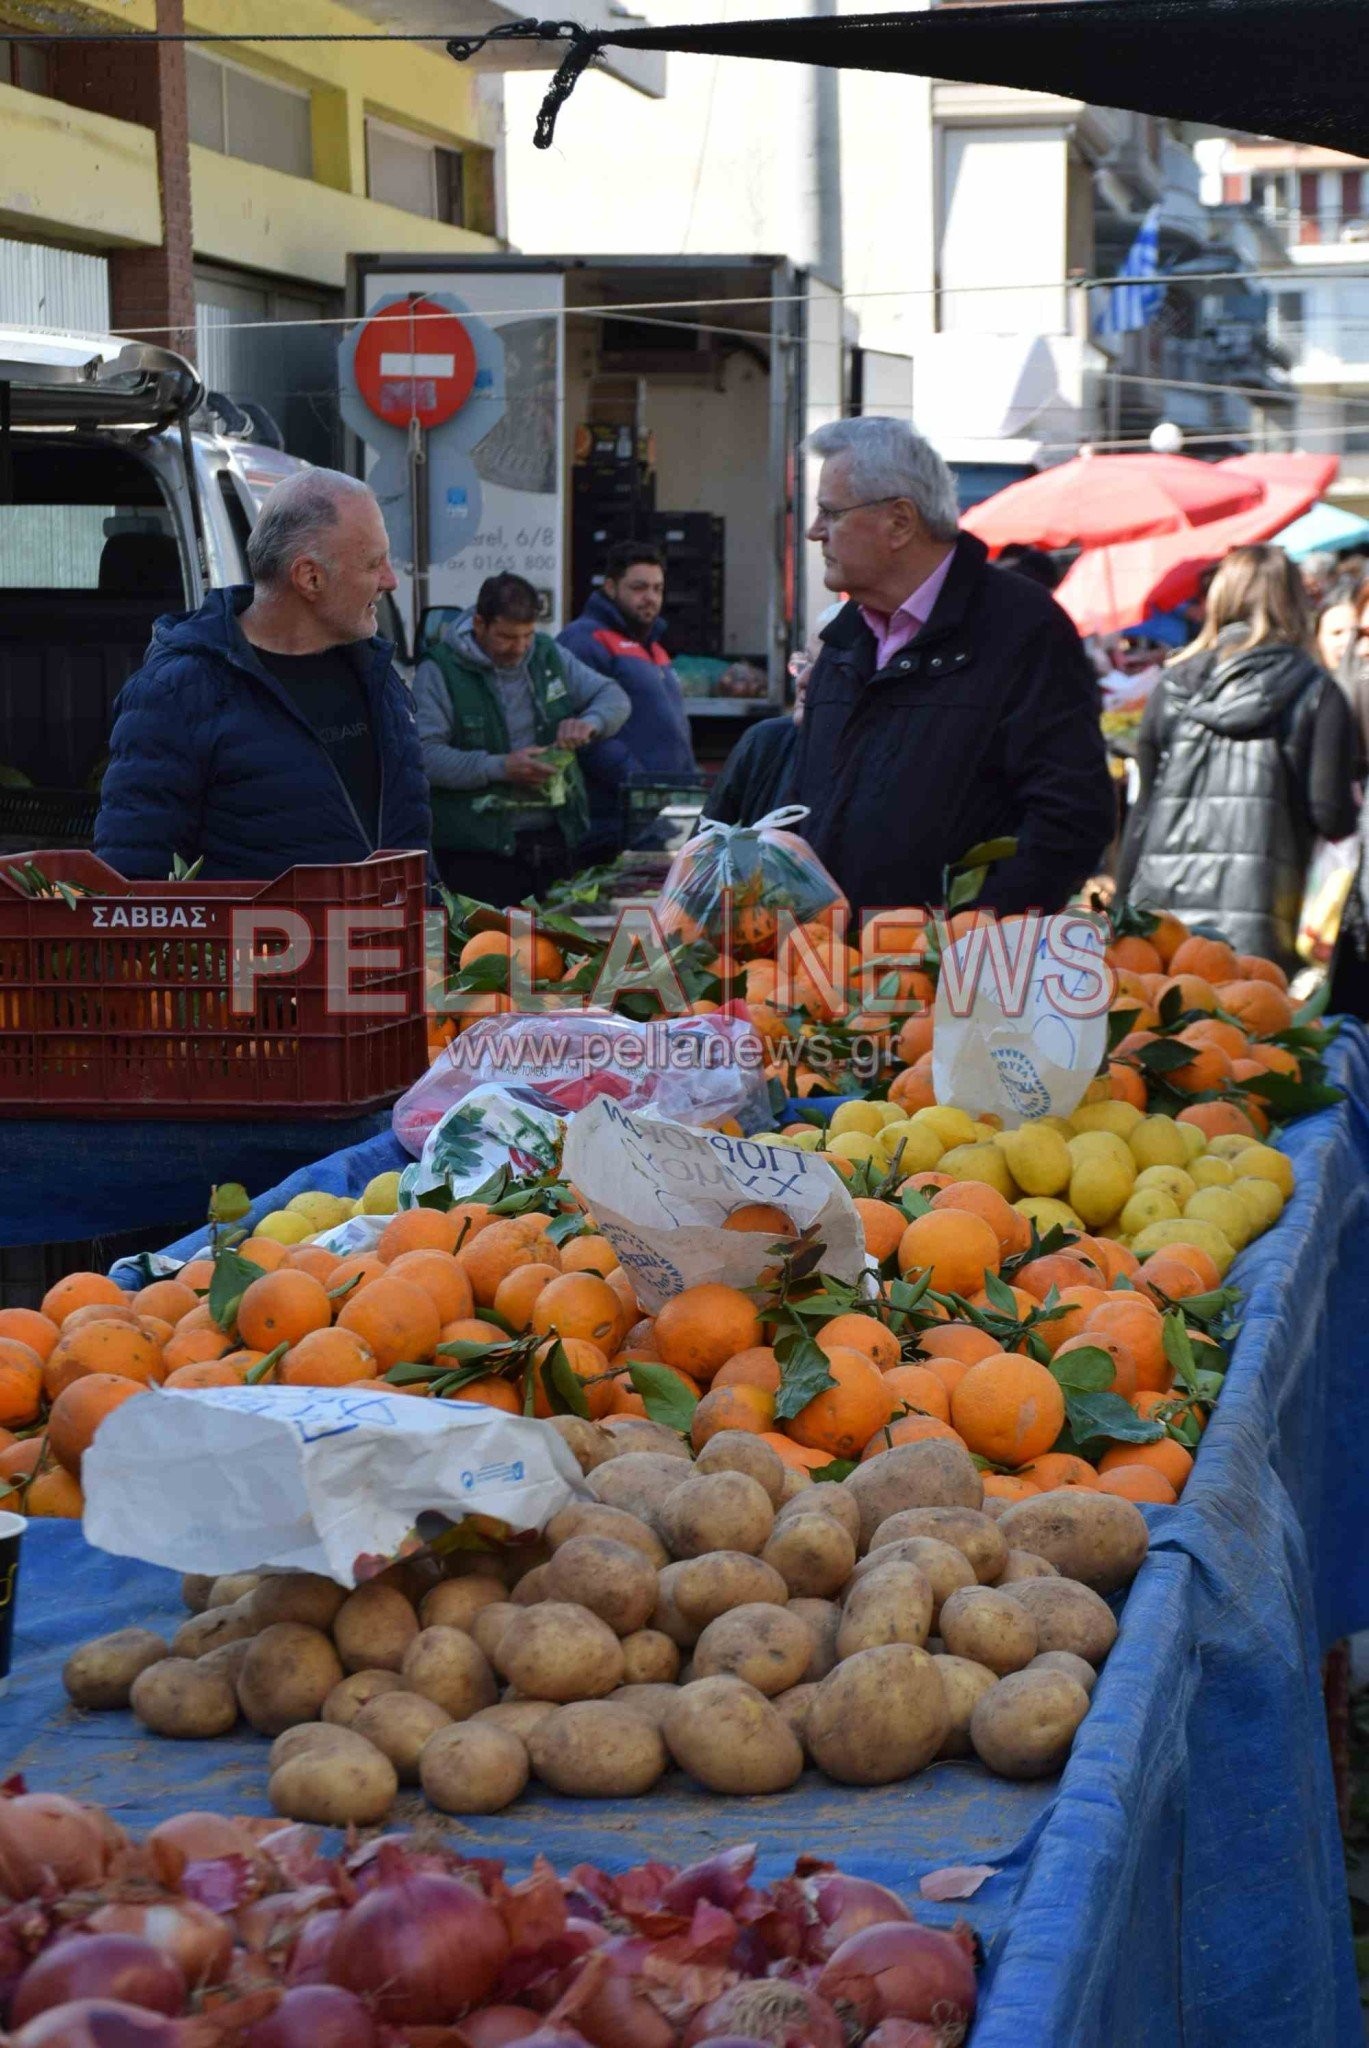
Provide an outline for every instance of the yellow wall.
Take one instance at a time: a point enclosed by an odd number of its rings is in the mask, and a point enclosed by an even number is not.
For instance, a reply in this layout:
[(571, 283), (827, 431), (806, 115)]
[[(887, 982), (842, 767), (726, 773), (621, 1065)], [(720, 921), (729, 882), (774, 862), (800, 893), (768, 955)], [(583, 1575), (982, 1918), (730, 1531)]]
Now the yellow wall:
[(62, 240), (99, 246), (159, 243), (162, 235), (155, 141), (149, 130), (0, 84), (0, 226), (26, 234), (52, 233)]

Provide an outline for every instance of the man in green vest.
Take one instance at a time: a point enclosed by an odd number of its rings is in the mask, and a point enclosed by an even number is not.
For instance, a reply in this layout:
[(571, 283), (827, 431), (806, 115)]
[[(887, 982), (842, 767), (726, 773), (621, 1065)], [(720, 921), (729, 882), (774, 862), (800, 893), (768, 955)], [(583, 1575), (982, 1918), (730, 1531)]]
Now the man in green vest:
[(525, 578), (507, 572), (486, 579), (472, 607), (426, 641), (414, 684), (417, 726), (432, 799), (434, 856), (443, 881), (454, 890), (506, 909), (570, 872), (588, 829), (588, 802), (576, 751), (593, 741), (613, 736), (632, 710), (626, 692), (536, 629), (537, 593)]

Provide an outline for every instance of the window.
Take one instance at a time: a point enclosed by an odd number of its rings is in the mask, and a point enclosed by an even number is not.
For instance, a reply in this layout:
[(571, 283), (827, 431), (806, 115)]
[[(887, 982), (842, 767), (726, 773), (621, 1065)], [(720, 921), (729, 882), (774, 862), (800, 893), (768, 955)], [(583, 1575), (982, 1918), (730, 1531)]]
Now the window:
[(191, 46), (185, 51), (190, 141), (216, 151), (300, 177), (312, 177), (313, 167), (310, 95), (305, 91), (282, 83)]
[(0, 83), (7, 83), (26, 91), (46, 96), (51, 96), (51, 50), (46, 44), (21, 42), (6, 39), (0, 41)]
[(0, 506), (0, 586), (9, 591), (37, 588), (100, 591), (103, 565), (106, 581), (125, 595), (151, 586), (143, 582), (129, 583), (130, 573), (164, 579), (166, 588), (180, 587), (179, 557), (167, 514), (111, 504), (26, 503)]
[(404, 211), (459, 226), (464, 224), (465, 204), (462, 153), (440, 146), (414, 133), (368, 117), (366, 127), (368, 193), (371, 198)]

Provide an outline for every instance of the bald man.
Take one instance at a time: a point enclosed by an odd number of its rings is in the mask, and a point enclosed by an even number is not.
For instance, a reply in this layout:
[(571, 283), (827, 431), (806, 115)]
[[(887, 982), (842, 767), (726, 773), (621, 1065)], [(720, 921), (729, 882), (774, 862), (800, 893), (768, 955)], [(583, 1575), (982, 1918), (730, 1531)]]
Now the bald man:
[(378, 849), (426, 849), (431, 816), (409, 692), (392, 666), (392, 645), (378, 634), (377, 603), (396, 584), (381, 510), (368, 487), (339, 472), (311, 468), (278, 483), (266, 500), (247, 547), (252, 586), (214, 589), (195, 613), (159, 618), (145, 662), (121, 690), (95, 832), (95, 851), (121, 873), (132, 878), (168, 878), (175, 857), (202, 862), (205, 879), (272, 879), (294, 865), (359, 862)]

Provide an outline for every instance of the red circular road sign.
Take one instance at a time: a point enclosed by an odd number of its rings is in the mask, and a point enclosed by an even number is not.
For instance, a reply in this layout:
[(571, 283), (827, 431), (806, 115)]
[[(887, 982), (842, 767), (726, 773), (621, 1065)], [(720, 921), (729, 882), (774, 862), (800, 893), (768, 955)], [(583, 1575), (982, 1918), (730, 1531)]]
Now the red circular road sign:
[(454, 416), (466, 402), (474, 386), (477, 367), (475, 349), (465, 325), (452, 313), (426, 297), (391, 305), (369, 317), (360, 331), (354, 354), (354, 376), (359, 392), (372, 412), (392, 426), (407, 427), (414, 418), (425, 428), (439, 425)]

